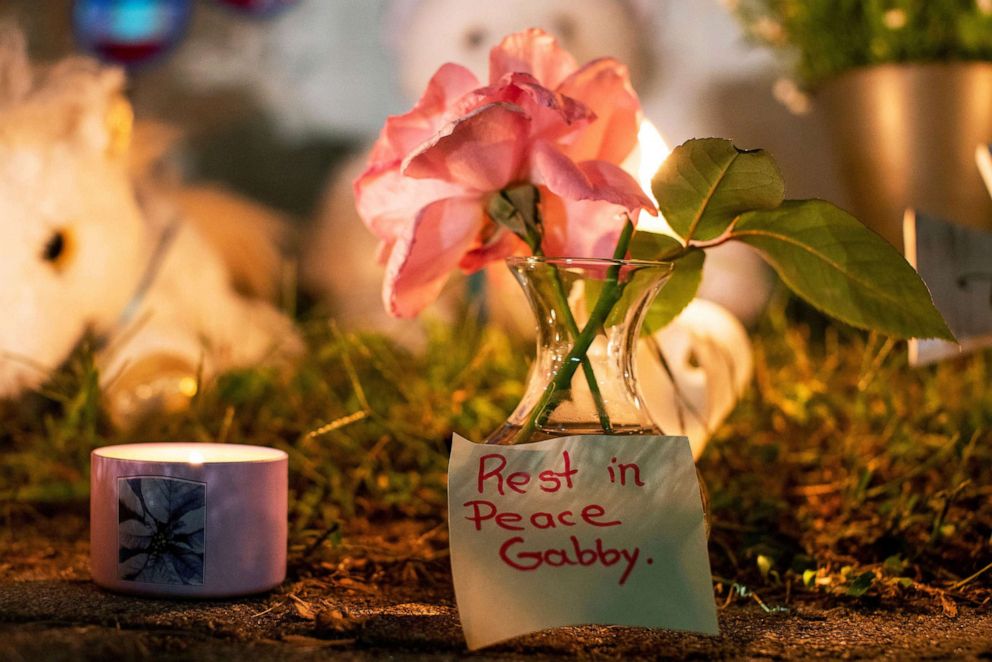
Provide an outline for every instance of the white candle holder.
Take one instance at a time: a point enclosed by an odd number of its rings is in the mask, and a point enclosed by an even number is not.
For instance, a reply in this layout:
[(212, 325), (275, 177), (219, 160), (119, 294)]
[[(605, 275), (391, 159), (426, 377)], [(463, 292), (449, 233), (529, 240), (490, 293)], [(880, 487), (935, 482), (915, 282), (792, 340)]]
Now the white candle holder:
[(110, 446), (97, 449), (91, 453), (91, 571), (95, 583), (112, 591), (150, 596), (219, 598), (263, 592), (280, 585), (286, 574), (288, 457), (284, 451), (260, 446), (198, 443), (151, 443)]

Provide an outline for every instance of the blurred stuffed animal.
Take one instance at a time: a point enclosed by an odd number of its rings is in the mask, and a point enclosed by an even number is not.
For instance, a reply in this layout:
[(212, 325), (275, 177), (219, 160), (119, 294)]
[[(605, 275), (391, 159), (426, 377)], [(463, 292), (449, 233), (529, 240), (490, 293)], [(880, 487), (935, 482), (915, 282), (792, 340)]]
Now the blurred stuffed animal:
[(561, 46), (582, 63), (604, 56), (613, 57), (627, 65), (635, 88), (643, 93), (652, 73), (653, 58), (649, 54), (649, 33), (645, 23), (658, 8), (655, 0), (506, 0), (496, 3), (468, 3), (455, 0), (392, 0), (385, 15), (384, 28), (386, 40), (395, 52), (398, 81), (405, 96), (414, 100), (421, 94), (435, 70), (444, 62), (456, 62), (477, 74), (483, 81), (489, 65), (489, 50), (505, 36), (530, 27), (539, 27), (556, 36)]
[[(153, 156), (135, 159), (140, 166), (133, 170), (129, 155), (132, 130), (132, 110), (123, 95), (124, 75), (86, 58), (70, 58), (46, 68), (32, 67), (26, 55), (23, 37), (15, 29), (0, 28), (0, 335), (0, 397), (11, 397), (41, 384), (90, 330), (101, 340), (97, 360), (109, 412), (117, 423), (126, 424), (154, 409), (180, 407), (191, 399), (201, 381), (233, 367), (250, 365), (293, 354), (301, 346), (291, 321), (266, 302), (246, 298), (235, 291), (226, 257), (212, 246), (197, 227), (211, 219), (193, 221), (188, 209), (240, 209), (238, 202), (218, 206), (216, 191), (212, 204), (169, 196), (169, 187), (155, 182)], [(242, 241), (269, 221), (239, 229)], [(269, 252), (270, 236), (258, 240), (262, 253)], [(232, 230), (238, 219), (218, 219)]]

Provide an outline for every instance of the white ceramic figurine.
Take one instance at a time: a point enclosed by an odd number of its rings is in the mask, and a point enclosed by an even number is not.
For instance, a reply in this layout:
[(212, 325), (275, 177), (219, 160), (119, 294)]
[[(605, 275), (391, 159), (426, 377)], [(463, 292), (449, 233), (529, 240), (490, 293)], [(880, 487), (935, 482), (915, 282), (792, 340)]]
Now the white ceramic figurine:
[[(295, 352), (301, 345), (290, 320), (265, 301), (247, 299), (235, 291), (226, 258), (209, 243), (187, 212), (198, 203), (170, 197), (167, 186), (157, 185), (146, 166), (134, 172), (129, 156), (132, 128), (131, 108), (123, 96), (124, 74), (85, 58), (71, 58), (45, 68), (30, 65), (20, 32), (4, 27), (0, 36), (0, 397), (11, 397), (42, 384), (89, 330), (96, 335), (100, 347), (97, 358), (103, 388), (112, 417), (124, 425), (154, 408), (182, 406), (194, 394), (199, 382), (229, 368), (250, 365)], [(241, 230), (240, 242), (261, 224), (254, 222)], [(264, 254), (269, 237), (258, 240)], [(234, 228), (238, 219), (227, 218), (227, 227)]]

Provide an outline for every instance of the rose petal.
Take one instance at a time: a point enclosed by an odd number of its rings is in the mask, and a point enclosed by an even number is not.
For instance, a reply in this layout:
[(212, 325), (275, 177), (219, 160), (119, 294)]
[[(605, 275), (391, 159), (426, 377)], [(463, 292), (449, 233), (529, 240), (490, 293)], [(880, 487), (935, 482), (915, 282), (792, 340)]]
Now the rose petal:
[(595, 120), (596, 116), (588, 107), (572, 98), (557, 93), (541, 85), (532, 75), (524, 73), (512, 73), (503, 77), (497, 84), (478, 89), (465, 96), (459, 103), (467, 105), (472, 103), (474, 97), (484, 98), (491, 102), (501, 101), (519, 106), (531, 118), (530, 133), (531, 139), (544, 139), (553, 141), (583, 128)]
[(463, 194), (463, 187), (444, 181), (406, 177), (399, 172), (399, 161), (387, 167), (371, 167), (355, 180), (354, 191), (357, 211), (365, 224), (379, 239), (391, 242), (412, 222), (419, 210), (434, 201)]
[(520, 72), (531, 74), (546, 87), (553, 89), (572, 72), (578, 67), (574, 59), (567, 51), (560, 48), (556, 39), (543, 30), (533, 28), (507, 36), (490, 53), (490, 83), (495, 83), (508, 73)]
[(376, 263), (384, 266), (388, 261), (390, 255), (395, 244), (395, 241), (382, 240), (377, 247), (375, 257)]
[(481, 192), (498, 190), (519, 177), (524, 162), (530, 120), (520, 107), (505, 103), (491, 103), (476, 110), (450, 124), (433, 139), (406, 159), (400, 170), (408, 177), (437, 179), (456, 183), (475, 191)]
[(619, 165), (636, 146), (641, 114), (640, 102), (631, 84), (627, 67), (612, 58), (601, 58), (586, 64), (563, 81), (556, 91), (585, 105), (595, 114), (597, 120), (580, 132), (576, 132), (563, 151), (576, 162), (591, 160), (602, 160)]
[(460, 65), (449, 63), (441, 66), (428, 83), (424, 93), (411, 110), (406, 113), (388, 118), (370, 154), (370, 164), (401, 159), (413, 149), (428, 139), (453, 118), (446, 111), (454, 105), (455, 101), (480, 85), (479, 81), (469, 70)]
[(481, 200), (468, 198), (450, 198), (432, 203), (421, 210), (413, 224), (399, 238), (391, 251), (386, 270), (383, 292), (384, 305), (390, 314), (399, 317), (413, 317), (437, 298), (451, 270), (457, 266), (462, 257), (475, 241), (484, 221)]
[(499, 228), (496, 235), (489, 241), (467, 252), (460, 262), (459, 267), (466, 273), (473, 273), (493, 262), (501, 260), (516, 254), (524, 254), (529, 252), (525, 243), (517, 236), (505, 228)]
[(611, 258), (626, 220), (626, 213), (636, 225), (639, 213), (638, 208), (630, 211), (619, 205), (601, 201), (564, 199), (544, 189), (542, 193), (541, 209), (544, 228), (543, 250), (549, 257), (584, 257)]
[(541, 141), (534, 144), (531, 156), (532, 174), (531, 181), (545, 186), (556, 195), (569, 200), (599, 200), (619, 205), (627, 210), (644, 209), (653, 215), (657, 213), (653, 203), (646, 195), (633, 177), (616, 165), (602, 161), (588, 161), (576, 164), (548, 142)]

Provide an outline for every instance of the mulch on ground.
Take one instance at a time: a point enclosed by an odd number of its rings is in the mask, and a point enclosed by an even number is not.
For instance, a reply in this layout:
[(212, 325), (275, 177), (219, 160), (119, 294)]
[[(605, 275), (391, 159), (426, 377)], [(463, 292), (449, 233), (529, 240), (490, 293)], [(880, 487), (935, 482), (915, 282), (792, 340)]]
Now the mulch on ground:
[[(251, 655), (254, 660), (273, 659), (452, 659), (468, 655), (461, 634), (444, 545), (430, 540), (444, 531), (433, 523), (406, 521), (356, 527), (335, 562), (306, 560), (306, 548), (291, 554), (290, 576), (283, 586), (269, 594), (225, 601), (159, 600), (116, 595), (97, 588), (88, 577), (87, 518), (76, 513), (18, 517), (0, 535), (0, 660), (125, 659), (154, 655), (158, 659), (224, 660)], [(906, 601), (897, 608), (869, 601), (792, 599), (786, 604), (741, 596), (720, 606), (720, 638), (667, 631), (601, 626), (561, 628), (525, 637), (475, 654), (484, 659), (510, 659), (526, 654), (541, 659), (569, 656), (622, 659), (648, 658), (765, 659), (856, 658), (987, 658), (992, 656), (992, 609), (963, 603), (950, 613), (931, 600)], [(500, 618), (500, 605), (493, 605), (493, 618)]]

